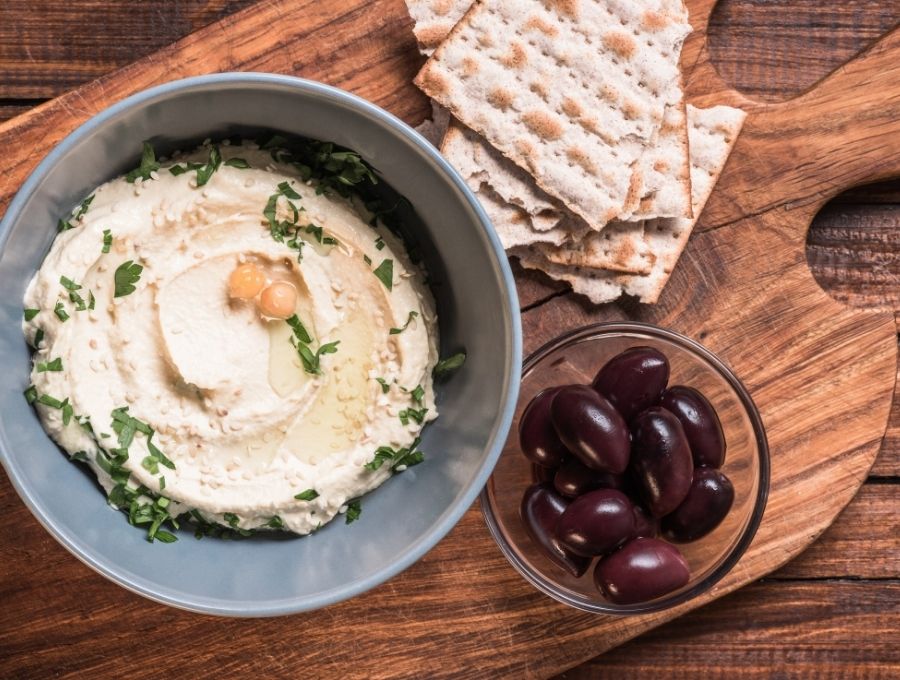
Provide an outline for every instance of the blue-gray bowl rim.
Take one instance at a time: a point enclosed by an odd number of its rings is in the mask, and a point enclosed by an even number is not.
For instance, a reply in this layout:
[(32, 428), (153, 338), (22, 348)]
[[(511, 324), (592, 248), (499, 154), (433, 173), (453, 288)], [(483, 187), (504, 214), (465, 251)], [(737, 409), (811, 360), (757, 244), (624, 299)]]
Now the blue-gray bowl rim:
[(460, 175), (423, 136), (398, 118), (380, 107), (347, 91), (312, 80), (292, 76), (259, 72), (225, 72), (179, 79), (146, 89), (124, 98), (88, 119), (60, 141), (33, 170), (17, 192), (0, 222), (0, 252), (5, 246), (11, 226), (22, 207), (50, 169), (84, 137), (124, 112), (161, 96), (170, 95), (198, 86), (211, 86), (223, 84), (273, 84), (294, 87), (302, 92), (321, 95), (349, 105), (378, 120), (415, 143), (460, 191), (473, 209), (486, 233), (501, 273), (512, 326), (512, 362), (504, 405), (485, 458), (471, 486), (450, 511), (423, 539), (410, 547), (402, 558), (368, 577), (347, 587), (304, 598), (302, 602), (255, 607), (204, 604), (165, 594), (144, 578), (128, 578), (117, 572), (116, 567), (96, 558), (73, 535), (63, 534), (44, 513), (38, 501), (22, 483), (13, 458), (7, 454), (5, 438), (0, 430), (0, 460), (16, 492), (43, 527), (68, 551), (93, 570), (130, 591), (157, 602), (192, 612), (235, 617), (281, 616), (326, 607), (364, 593), (409, 568), (435, 546), (457, 523), (477, 498), (488, 479), (502, 451), (516, 407), (521, 378), (522, 346), (521, 320), (515, 282), (505, 252), (489, 218)]

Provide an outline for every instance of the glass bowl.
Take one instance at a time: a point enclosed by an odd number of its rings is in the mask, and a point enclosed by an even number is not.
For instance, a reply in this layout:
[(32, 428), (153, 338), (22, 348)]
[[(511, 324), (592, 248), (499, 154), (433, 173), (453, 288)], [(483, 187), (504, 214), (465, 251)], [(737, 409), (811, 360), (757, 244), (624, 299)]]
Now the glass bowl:
[[(736, 564), (752, 540), (764, 512), (769, 484), (769, 454), (764, 428), (756, 406), (742, 383), (722, 361), (700, 344), (676, 332), (641, 323), (599, 323), (563, 335), (534, 352), (524, 363), (521, 388), (510, 436), (493, 473), (481, 494), (481, 506), (490, 532), (509, 561), (522, 576), (541, 591), (559, 601), (587, 612), (610, 614), (650, 613), (678, 605), (708, 590)], [(668, 357), (671, 367), (670, 385), (681, 384), (697, 388), (707, 397), (717, 411), (726, 436), (727, 452), (722, 470), (734, 484), (735, 496), (731, 511), (714, 531), (694, 542), (677, 545), (690, 566), (691, 579), (684, 587), (650, 601), (622, 606), (605, 600), (593, 584), (593, 565), (578, 579), (551, 562), (527, 534), (518, 510), (524, 491), (534, 482), (532, 464), (520, 451), (517, 432), (522, 413), (534, 395), (550, 386), (574, 383), (589, 384), (600, 367), (609, 359), (628, 348), (641, 345), (655, 347)]]

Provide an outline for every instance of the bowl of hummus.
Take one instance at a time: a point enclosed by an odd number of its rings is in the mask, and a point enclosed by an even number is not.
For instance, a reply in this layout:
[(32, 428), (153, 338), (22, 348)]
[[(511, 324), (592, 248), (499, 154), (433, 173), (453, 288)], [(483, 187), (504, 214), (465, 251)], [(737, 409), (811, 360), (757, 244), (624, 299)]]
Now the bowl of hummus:
[(220, 74), (170, 83), (132, 96), (91, 119), (54, 149), (27, 180), (0, 223), (0, 280), (5, 291), (0, 351), (14, 375), (0, 394), (0, 458), (16, 490), (43, 525), (78, 558), (126, 588), (173, 606), (220, 615), (267, 616), (318, 608), (360, 594), (406, 568), (444, 536), (476, 497), (499, 456), (515, 406), (522, 349), (514, 284), (503, 251), (486, 217), (459, 177), (424, 139), (382, 109), (342, 91), (300, 79), (264, 74)]

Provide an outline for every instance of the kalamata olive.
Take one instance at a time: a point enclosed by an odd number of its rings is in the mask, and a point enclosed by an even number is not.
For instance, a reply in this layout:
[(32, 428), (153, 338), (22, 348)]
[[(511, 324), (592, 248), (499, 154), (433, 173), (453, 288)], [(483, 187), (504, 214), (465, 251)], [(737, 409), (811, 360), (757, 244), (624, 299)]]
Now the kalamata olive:
[(556, 531), (557, 536), (564, 546), (577, 554), (588, 556), (602, 555), (618, 547), (635, 536), (635, 518), (631, 501), (622, 493), (613, 489), (599, 489), (580, 496), (570, 503), (560, 518)]
[(552, 482), (559, 493), (569, 498), (574, 498), (593, 490), (604, 488), (616, 489), (625, 493), (627, 487), (625, 475), (593, 470), (587, 467), (576, 458), (572, 457), (567, 460), (556, 472)]
[(640, 537), (655, 538), (659, 531), (659, 520), (653, 517), (648, 513), (638, 504), (633, 504), (633, 510), (635, 518), (635, 533), (636, 537)]
[(550, 407), (552, 399), (561, 388), (555, 387), (541, 391), (533, 398), (524, 411), (520, 421), (519, 430), (520, 447), (524, 455), (533, 462), (546, 467), (558, 467), (567, 456), (568, 452), (556, 433), (550, 418)]
[(628, 463), (630, 439), (628, 429), (623, 419), (610, 402), (588, 386), (574, 385), (563, 387), (553, 398), (550, 409), (552, 422), (563, 444), (589, 468), (619, 474), (625, 471)]
[(594, 582), (605, 598), (617, 604), (630, 604), (649, 601), (682, 587), (689, 581), (690, 575), (688, 564), (675, 546), (655, 538), (636, 538), (617, 551), (599, 561), (594, 572)]
[(718, 526), (731, 509), (734, 498), (734, 488), (727, 476), (720, 471), (710, 468), (695, 468), (693, 475), (693, 480), (686, 498), (674, 511), (662, 519), (663, 534), (671, 540), (678, 542), (689, 542), (705, 536)]
[(625, 420), (629, 420), (638, 413), (656, 404), (666, 387), (669, 376), (669, 364), (667, 358), (659, 351), (651, 347), (639, 346), (630, 348), (610, 359), (598, 372), (592, 384), (593, 388), (608, 399), (620, 413)]
[(548, 468), (532, 463), (532, 481), (536, 483), (549, 482), (552, 486), (558, 468)]
[(553, 490), (549, 484), (543, 483), (532, 485), (526, 490), (521, 503), (520, 512), (526, 529), (531, 537), (549, 559), (576, 577), (583, 575), (590, 564), (590, 559), (573, 553), (556, 538), (555, 532), (559, 519), (568, 505), (567, 501)]
[(689, 447), (680, 423), (674, 415), (659, 407), (652, 407), (637, 415), (632, 423), (631, 473), (638, 486), (645, 505), (653, 516), (662, 517), (677, 508), (686, 497), (691, 484), (693, 464)]
[(664, 392), (659, 405), (674, 414), (681, 423), (691, 450), (695, 467), (704, 466), (718, 468), (723, 464), (726, 451), (726, 444), (723, 429), (715, 409), (702, 393), (693, 388), (685, 386), (673, 386)]

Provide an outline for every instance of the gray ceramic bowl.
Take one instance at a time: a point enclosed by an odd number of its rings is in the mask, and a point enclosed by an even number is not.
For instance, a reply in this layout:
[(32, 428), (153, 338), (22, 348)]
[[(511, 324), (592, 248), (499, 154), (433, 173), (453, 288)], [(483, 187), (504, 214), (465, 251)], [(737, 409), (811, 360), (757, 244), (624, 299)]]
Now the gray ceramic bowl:
[[(484, 485), (502, 449), (516, 403), (521, 362), (521, 332), (515, 288), (504, 252), (487, 218), (458, 175), (423, 138), (390, 114), (348, 93), (313, 82), (283, 76), (234, 73), (176, 81), (132, 96), (92, 118), (68, 137), (37, 167), (10, 205), (0, 227), (0, 364), (7, 373), (0, 386), (0, 457), (15, 488), (37, 518), (68, 550), (94, 569), (128, 589), (158, 601), (190, 610), (232, 616), (280, 615), (325, 606), (362, 593), (407, 568), (431, 548), (453, 527)], [(24, 288), (50, 248), (57, 219), (92, 188), (135, 165), (142, 139), (151, 139), (162, 152), (187, 146), (206, 137), (261, 129), (330, 140), (355, 150), (376, 167), (385, 181), (409, 199), (422, 221), (410, 223), (408, 236), (419, 243), (434, 284), (444, 353), (465, 347), (469, 358), (463, 370), (438, 389), (439, 419), (426, 429), (421, 447), (426, 453), (426, 462), (393, 478), (364, 498), (361, 519), (349, 526), (339, 518), (314, 535), (305, 538), (197, 539), (183, 530), (175, 544), (147, 543), (141, 530), (129, 525), (123, 514), (110, 508), (90, 473), (68, 461), (47, 436), (21, 393), (28, 383), (29, 354), (20, 329)]]

